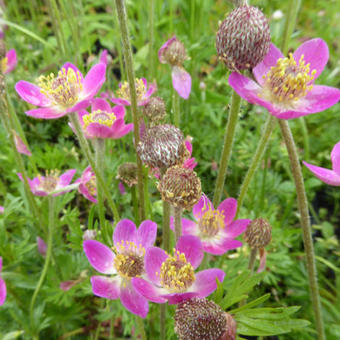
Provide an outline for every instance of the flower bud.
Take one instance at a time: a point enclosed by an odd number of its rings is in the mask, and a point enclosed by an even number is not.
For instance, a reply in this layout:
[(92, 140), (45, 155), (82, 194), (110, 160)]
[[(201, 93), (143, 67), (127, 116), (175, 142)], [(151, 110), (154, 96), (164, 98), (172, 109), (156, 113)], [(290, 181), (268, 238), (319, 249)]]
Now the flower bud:
[(168, 168), (174, 165), (181, 163), (185, 152), (184, 139), (182, 132), (176, 127), (172, 125), (166, 124), (164, 125), (160, 125), (149, 128), (145, 133), (137, 146), (137, 152), (142, 162), (148, 166), (154, 168)]
[(147, 117), (150, 121), (151, 125), (155, 125), (160, 121), (164, 119), (166, 115), (166, 108), (164, 100), (160, 97), (151, 97), (147, 104), (146, 105), (142, 107), (142, 111), (143, 115)]
[(116, 178), (131, 187), (132, 186), (137, 184), (138, 182), (137, 169), (137, 165), (134, 163), (128, 162), (123, 164), (118, 167), (118, 172)]
[(254, 220), (248, 225), (247, 229), (244, 234), (244, 239), (248, 244), (251, 248), (263, 248), (269, 244), (271, 240), (271, 230), (272, 228), (268, 221), (262, 218), (259, 218)]
[(179, 166), (174, 166), (169, 168), (163, 177), (158, 185), (158, 190), (161, 192), (162, 200), (168, 202), (175, 207), (178, 207), (189, 210), (198, 202), (202, 194), (201, 189), (201, 182), (199, 178), (195, 172), (190, 169)]
[(174, 318), (175, 320), (175, 331), (180, 340), (234, 340), (236, 333), (236, 324), (230, 315), (224, 312), (217, 304), (212, 301), (209, 301), (205, 299), (194, 298), (181, 303), (177, 306)]
[(180, 42), (174, 35), (174, 37), (170, 39), (163, 45), (159, 51), (159, 59), (161, 63), (167, 63), (171, 65), (172, 66), (182, 66), (183, 62), (187, 59), (186, 51), (184, 46), (182, 42)]
[(268, 53), (271, 39), (269, 25), (267, 19), (260, 10), (253, 6), (243, 5), (233, 10), (221, 24), (217, 33), (216, 40), (216, 44), (217, 52), (220, 58), (230, 70), (237, 71), (247, 69), (251, 69), (264, 59), (265, 55)]

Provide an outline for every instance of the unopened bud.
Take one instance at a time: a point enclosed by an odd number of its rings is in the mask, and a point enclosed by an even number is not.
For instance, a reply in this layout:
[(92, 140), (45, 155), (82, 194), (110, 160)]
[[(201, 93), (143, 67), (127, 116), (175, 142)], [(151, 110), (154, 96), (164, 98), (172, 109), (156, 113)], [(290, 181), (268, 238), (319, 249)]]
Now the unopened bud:
[(166, 108), (164, 100), (162, 98), (155, 96), (157, 97), (151, 97), (147, 104), (146, 105), (142, 107), (142, 111), (143, 115), (147, 117), (152, 125), (156, 124), (165, 118), (166, 114)]
[(263, 248), (269, 244), (271, 240), (271, 230), (272, 228), (268, 221), (262, 218), (259, 218), (254, 220), (248, 225), (247, 229), (244, 234), (244, 239), (248, 244), (251, 248)]
[(131, 162), (127, 162), (119, 166), (118, 169), (116, 178), (131, 187), (132, 186), (137, 184), (138, 182), (137, 170), (137, 166), (136, 164)]
[(186, 51), (184, 46), (182, 42), (180, 42), (174, 35), (174, 37), (170, 39), (160, 48), (159, 53), (159, 59), (161, 63), (167, 63), (171, 65), (172, 66), (182, 66), (183, 62), (187, 59)]

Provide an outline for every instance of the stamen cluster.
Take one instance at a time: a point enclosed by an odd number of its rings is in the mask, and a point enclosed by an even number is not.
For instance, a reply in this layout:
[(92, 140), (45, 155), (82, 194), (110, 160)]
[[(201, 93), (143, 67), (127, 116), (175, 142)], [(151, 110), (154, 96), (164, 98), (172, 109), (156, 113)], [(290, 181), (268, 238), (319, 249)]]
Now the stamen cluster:
[(83, 116), (83, 123), (84, 121), (83, 129), (85, 129), (92, 123), (98, 123), (102, 125), (105, 125), (109, 127), (112, 127), (116, 119), (116, 117), (114, 113), (105, 112), (101, 110), (97, 110)]
[[(145, 95), (147, 91), (145, 84), (142, 79), (136, 77), (135, 81), (135, 85), (136, 91), (137, 101), (139, 101), (143, 100)], [(119, 89), (116, 94), (117, 96), (118, 97), (128, 101), (131, 101), (130, 91), (129, 84), (126, 80), (124, 83), (122, 83)]]
[(224, 220), (224, 216), (219, 210), (209, 209), (203, 214), (203, 215), (199, 221), (198, 226), (202, 236), (208, 236), (208, 237), (216, 235), (221, 228), (222, 230), (225, 226)]

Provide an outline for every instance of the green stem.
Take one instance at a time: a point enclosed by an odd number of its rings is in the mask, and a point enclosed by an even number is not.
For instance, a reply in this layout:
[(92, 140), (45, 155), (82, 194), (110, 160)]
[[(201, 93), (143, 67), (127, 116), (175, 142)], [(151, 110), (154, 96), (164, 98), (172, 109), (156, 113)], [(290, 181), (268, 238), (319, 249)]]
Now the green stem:
[(53, 196), (48, 196), (49, 207), (48, 228), (47, 248), (44, 266), (42, 271), (38, 282), (32, 297), (30, 304), (30, 320), (32, 329), (34, 329), (34, 305), (38, 294), (40, 290), (46, 276), (48, 268), (50, 263), (52, 252), (53, 233), (55, 224), (55, 200)]
[[(129, 36), (127, 18), (126, 9), (124, 0), (115, 0), (115, 5), (117, 12), (122, 41), (123, 53), (125, 62), (125, 66), (128, 80), (132, 114), (134, 127), (134, 141), (136, 146), (139, 142), (140, 138), (139, 131), (139, 122), (137, 108), (137, 98), (135, 84), (135, 76), (134, 72), (132, 52), (131, 47)], [(145, 219), (145, 209), (143, 171), (141, 160), (136, 153), (137, 163), (138, 189), (139, 199), (139, 209), (140, 219), (143, 220)]]
[(306, 257), (309, 285), (311, 293), (311, 297), (316, 325), (317, 332), (319, 340), (325, 340), (324, 326), (323, 324), (321, 306), (317, 277), (317, 273), (313, 243), (311, 231), (311, 227), (309, 218), (308, 205), (304, 184), (302, 173), (294, 140), (289, 126), (287, 121), (283, 120), (279, 120), (280, 127), (287, 149), (290, 161), (291, 168), (295, 182), (298, 205), (300, 216), (304, 246)]
[(160, 307), (160, 336), (161, 340), (166, 340), (166, 323), (167, 305), (165, 304), (161, 304)]
[[(146, 340), (147, 339), (145, 330), (143, 320), (141, 317), (136, 316), (137, 325), (138, 325), (139, 334), (141, 335), (141, 339), (143, 340)], [(140, 339), (139, 337), (136, 337), (136, 339)]]
[(119, 220), (119, 213), (115, 204), (111, 196), (103, 178), (95, 162), (91, 151), (88, 143), (85, 137), (76, 112), (69, 115), (70, 121), (76, 132), (80, 146), (87, 159), (99, 182), (99, 184), (102, 189), (107, 200), (111, 210), (114, 216), (115, 222), (116, 224)]
[(248, 268), (252, 273), (254, 272), (254, 268), (256, 259), (257, 252), (257, 248), (252, 248), (251, 251), (249, 258)]
[(139, 219), (138, 206), (137, 198), (136, 187), (134, 184), (131, 188), (131, 192), (133, 207), (134, 217), (136, 225), (139, 225), (140, 223)]
[[(105, 140), (100, 138), (95, 140), (95, 161), (101, 176), (103, 176), (104, 172), (105, 162)], [(98, 209), (100, 225), (101, 229), (104, 230), (105, 226), (105, 211), (103, 195), (102, 186), (101, 188), (97, 175), (96, 178), (96, 186), (98, 205)]]
[(154, 57), (154, 49), (155, 51), (154, 44), (154, 16), (155, 8), (154, 10), (155, 5), (155, 1), (153, 0), (149, 0), (149, 55), (148, 68), (151, 80), (152, 78), (153, 80), (155, 76)]
[(241, 208), (250, 183), (253, 178), (257, 168), (262, 159), (270, 137), (276, 123), (276, 119), (272, 115), (268, 115), (262, 134), (255, 153), (250, 166), (241, 186), (240, 193), (238, 198), (238, 202), (237, 213), (238, 214)]
[(170, 250), (170, 206), (168, 202), (164, 201), (163, 202), (163, 233), (162, 237), (163, 241), (163, 249), (167, 252), (171, 251)]
[(221, 199), (223, 190), (229, 161), (232, 149), (233, 142), (237, 121), (239, 111), (240, 107), (241, 99), (236, 93), (237, 92), (233, 91), (231, 102), (231, 106), (228, 118), (224, 139), (224, 144), (222, 153), (220, 163), (215, 189), (213, 201), (213, 205), (216, 207)]
[(177, 242), (181, 236), (182, 232), (182, 223), (181, 219), (182, 215), (182, 208), (180, 207), (174, 207), (174, 218), (175, 236), (175, 240), (176, 244)]
[(172, 106), (174, 118), (174, 125), (179, 128), (180, 126), (180, 99), (178, 94), (177, 91), (174, 90), (173, 92), (172, 101)]

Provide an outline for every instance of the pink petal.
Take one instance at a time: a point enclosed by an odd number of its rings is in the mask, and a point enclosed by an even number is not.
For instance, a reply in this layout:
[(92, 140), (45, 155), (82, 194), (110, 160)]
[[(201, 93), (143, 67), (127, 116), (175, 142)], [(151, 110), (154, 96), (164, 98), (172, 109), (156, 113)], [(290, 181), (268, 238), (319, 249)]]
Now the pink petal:
[(191, 235), (182, 235), (177, 242), (176, 246), (176, 250), (180, 252), (185, 254), (186, 260), (191, 263), (195, 270), (198, 266), (199, 266), (202, 260), (204, 255), (202, 245), (200, 240), (198, 237)]
[(85, 99), (78, 102), (73, 106), (72, 107), (67, 109), (66, 111), (67, 113), (71, 113), (79, 111), (85, 109), (89, 107), (91, 103), (91, 100), (89, 99)]
[(299, 62), (301, 56), (304, 55), (305, 64), (310, 63), (310, 73), (315, 69), (317, 71), (315, 75), (315, 79), (320, 75), (328, 61), (329, 57), (329, 52), (328, 47), (325, 41), (319, 38), (315, 38), (307, 41), (301, 45), (299, 47), (294, 53), (293, 56), (296, 61)]
[(68, 291), (69, 290), (74, 286), (80, 282), (77, 280), (68, 280), (66, 281), (60, 282), (59, 288), (64, 291)]
[(117, 223), (113, 236), (114, 245), (118, 248), (118, 251), (120, 249), (120, 245), (126, 245), (126, 242), (132, 242), (136, 243), (137, 231), (135, 224), (130, 220), (128, 219), (123, 219)]
[(225, 225), (229, 225), (233, 220), (235, 217), (237, 210), (237, 200), (233, 198), (228, 198), (223, 201), (220, 204), (217, 209), (219, 211), (224, 215), (224, 221)]
[(243, 246), (242, 242), (226, 237), (224, 237), (216, 241), (215, 239), (202, 241), (203, 248), (204, 252), (215, 255), (220, 255), (224, 254), (228, 251)]
[(101, 276), (91, 276), (91, 281), (93, 293), (97, 296), (113, 300), (118, 299), (120, 295), (120, 278), (116, 277), (117, 278), (113, 278)]
[(130, 312), (143, 318), (147, 316), (149, 309), (149, 307), (148, 300), (134, 289), (130, 282), (126, 285), (122, 284), (120, 294), (120, 299), (125, 308), (130, 311)]
[(0, 306), (3, 305), (6, 299), (7, 292), (6, 285), (5, 281), (0, 277)]
[(216, 279), (217, 279), (221, 282), (223, 282), (225, 275), (224, 271), (220, 269), (212, 268), (213, 269), (209, 269), (201, 271), (196, 274), (196, 280), (192, 286), (191, 285), (190, 291), (197, 292), (199, 298), (203, 298), (211, 294), (217, 288)]
[(116, 106), (115, 105), (112, 109), (112, 111), (115, 115), (117, 119), (117, 120), (121, 118), (124, 118), (125, 114), (125, 107), (120, 105)]
[(340, 176), (340, 142), (338, 142), (333, 148), (331, 153), (332, 167), (335, 172)]
[(266, 268), (266, 252), (264, 248), (261, 248), (260, 251), (260, 263), (258, 268), (257, 273), (259, 273), (263, 272)]
[(81, 82), (83, 82), (83, 76), (81, 72), (76, 66), (69, 62), (66, 62), (62, 67), (61, 69), (65, 69), (67, 74), (67, 72), (69, 68), (73, 70), (76, 74), (78, 76), (78, 80), (80, 78)]
[[(182, 218), (182, 234), (185, 235), (193, 235), (197, 236), (198, 232), (198, 228), (197, 223), (188, 219), (184, 218)], [(170, 219), (170, 227), (173, 231), (174, 229), (174, 219), (172, 216)]]
[(159, 276), (161, 268), (162, 263), (168, 258), (168, 255), (164, 250), (157, 247), (151, 247), (146, 250), (145, 259), (144, 257), (145, 266), (145, 270), (149, 279), (155, 284), (159, 284), (160, 280)]
[[(3, 206), (0, 206), (0, 214), (3, 214), (5, 209), (4, 208)], [(0, 267), (0, 272), (1, 270), (1, 265)]]
[(32, 154), (28, 149), (26, 145), (22, 140), (18, 134), (16, 133), (14, 133), (14, 139), (17, 151), (22, 154), (24, 154), (28, 156), (31, 156)]
[(120, 105), (121, 107), (121, 105), (125, 106), (129, 106), (131, 105), (130, 101), (124, 100), (126, 99), (116, 98), (111, 98), (110, 100), (115, 104)]
[(319, 179), (327, 184), (334, 186), (340, 186), (340, 177), (335, 171), (327, 169), (310, 164), (306, 162), (302, 163)]
[(98, 63), (92, 67), (86, 76), (83, 83), (84, 90), (83, 91), (85, 98), (83, 99), (90, 99), (94, 97), (101, 87), (105, 81), (106, 65), (102, 63)]
[(20, 97), (25, 101), (33, 105), (46, 107), (46, 106), (50, 105), (50, 100), (44, 95), (40, 92), (40, 87), (26, 81), (21, 80), (17, 84), (16, 82), (15, 88)]
[(268, 52), (264, 59), (254, 68), (253, 69), (253, 73), (257, 82), (262, 86), (265, 81), (262, 75), (266, 75), (272, 67), (276, 65), (279, 58), (284, 58), (284, 56), (280, 50), (273, 44), (271, 44)]
[(185, 146), (189, 152), (189, 153), (191, 157), (193, 146), (192, 148), (192, 143), (188, 140), (186, 138), (185, 142)]
[(59, 181), (58, 186), (64, 187), (65, 186), (69, 185), (73, 177), (76, 172), (76, 169), (70, 169), (64, 173), (59, 177)]
[(119, 189), (121, 195), (124, 195), (126, 192), (126, 190), (123, 183), (120, 181), (118, 185)]
[(85, 130), (86, 130), (87, 139), (88, 138), (112, 138), (113, 130), (108, 126), (95, 122), (93, 122), (88, 125)]
[(45, 242), (42, 238), (38, 237), (36, 238), (38, 250), (41, 255), (44, 256), (46, 255), (47, 247), (46, 243)]
[(244, 232), (245, 232), (247, 228), (251, 221), (250, 219), (240, 219), (233, 222), (225, 227), (224, 231), (229, 238), (234, 238), (240, 235)]
[[(148, 99), (153, 93), (157, 91), (157, 84), (154, 82), (149, 85), (149, 89), (147, 91), (144, 96), (144, 99)], [(145, 84), (146, 83), (146, 79), (145, 78), (141, 78), (145, 80)], [(141, 105), (140, 102), (139, 105)]]
[(164, 291), (165, 290), (156, 287), (152, 284), (144, 279), (135, 277), (131, 281), (133, 286), (136, 290), (137, 292), (143, 296), (148, 300), (157, 303), (164, 303), (168, 300), (165, 299), (160, 296)]
[(187, 99), (189, 98), (191, 90), (191, 78), (190, 74), (186, 72), (183, 68), (178, 66), (174, 66), (172, 69), (172, 81), (174, 89), (175, 89), (182, 98)]
[[(132, 123), (126, 125), (125, 124), (117, 131), (113, 131), (111, 135), (111, 138), (116, 139), (122, 138), (123, 137), (127, 134), (132, 131), (134, 126), (133, 125)], [(114, 129), (114, 126), (113, 127)]]
[(200, 199), (196, 205), (194, 205), (192, 212), (195, 218), (198, 220), (202, 217), (207, 210), (212, 209), (213, 209), (213, 206), (211, 202), (208, 197), (204, 194), (203, 194)]
[(65, 111), (58, 111), (53, 107), (45, 107), (47, 108), (43, 108), (33, 109), (25, 112), (27, 115), (35, 118), (48, 119), (56, 119), (64, 116), (68, 113)]
[(151, 221), (152, 220), (147, 220), (142, 222), (137, 231), (137, 242), (138, 246), (140, 244), (146, 249), (149, 247), (153, 246), (157, 236), (157, 225), (156, 223)]
[(170, 45), (175, 41), (177, 40), (176, 36), (174, 36), (171, 38), (162, 45), (158, 52), (158, 56), (160, 63), (165, 64), (166, 62), (164, 58), (164, 53), (165, 51), (168, 47)]
[(9, 73), (16, 67), (17, 63), (17, 57), (16, 52), (13, 48), (6, 53), (7, 63), (7, 67), (4, 73), (4, 74), (8, 74)]
[(114, 260), (115, 256), (111, 249), (105, 245), (95, 240), (89, 240), (83, 242), (84, 251), (90, 263), (98, 272), (106, 274), (112, 274), (116, 273), (114, 266)]
[(105, 48), (101, 53), (100, 56), (99, 61), (100, 59), (100, 62), (105, 64), (106, 66), (108, 63), (108, 52)]
[(107, 101), (103, 99), (99, 98), (94, 98), (92, 102), (91, 108), (92, 112), (95, 111), (99, 110), (105, 112), (111, 112), (111, 107)]
[(182, 302), (194, 298), (192, 297), (196, 297), (199, 295), (198, 292), (187, 292), (183, 293), (179, 293), (165, 294), (160, 296), (168, 300), (168, 303), (169, 305), (181, 303)]

